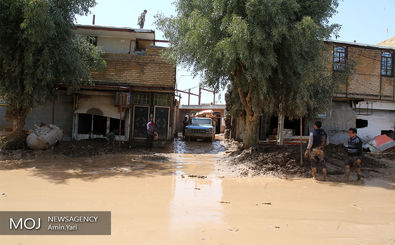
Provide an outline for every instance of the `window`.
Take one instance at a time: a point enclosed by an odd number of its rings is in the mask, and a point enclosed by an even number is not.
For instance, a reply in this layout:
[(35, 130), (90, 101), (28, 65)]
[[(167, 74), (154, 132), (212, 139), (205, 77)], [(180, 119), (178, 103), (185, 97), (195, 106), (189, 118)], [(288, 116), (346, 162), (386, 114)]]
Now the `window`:
[(393, 74), (393, 58), (392, 53), (388, 52), (382, 52), (382, 56), (381, 63), (382, 61), (381, 68), (381, 75), (384, 76), (392, 76)]
[(208, 118), (207, 119), (205, 118), (192, 118), (191, 121), (192, 124), (195, 125), (212, 125), (212, 119)]
[(88, 36), (87, 39), (87, 41), (91, 44), (95, 46), (97, 46), (97, 37), (93, 36)]
[(358, 119), (356, 119), (356, 128), (364, 128), (368, 127), (368, 120)]
[(161, 106), (170, 106), (170, 95), (166, 94), (155, 94), (154, 97), (154, 105)]
[[(120, 120), (119, 119), (111, 118), (110, 119), (110, 132), (114, 132), (115, 135), (119, 135)], [(121, 135), (124, 136), (125, 134), (125, 120), (122, 120), (121, 123)]]
[(78, 114), (78, 134), (90, 134), (92, 125), (92, 115), (90, 114)]
[(347, 51), (346, 47), (338, 46), (334, 46), (333, 59), (333, 70), (336, 71), (343, 71), (345, 70), (346, 60), (346, 51)]
[(133, 97), (133, 104), (140, 105), (150, 105), (151, 103), (151, 98), (150, 94), (134, 94)]
[(93, 117), (93, 128), (92, 133), (95, 135), (106, 135), (107, 123), (107, 117), (95, 115)]

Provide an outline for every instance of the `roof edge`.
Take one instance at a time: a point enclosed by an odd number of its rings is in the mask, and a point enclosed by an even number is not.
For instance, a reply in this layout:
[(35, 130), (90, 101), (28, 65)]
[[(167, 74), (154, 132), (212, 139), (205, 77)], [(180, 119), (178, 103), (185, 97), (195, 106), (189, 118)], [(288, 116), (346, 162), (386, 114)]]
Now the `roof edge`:
[(127, 27), (121, 27), (109, 26), (93, 25), (89, 25), (75, 24), (76, 28), (79, 29), (101, 30), (110, 31), (130, 32), (137, 33), (153, 33), (154, 35), (155, 31), (154, 30), (146, 29), (138, 29)]

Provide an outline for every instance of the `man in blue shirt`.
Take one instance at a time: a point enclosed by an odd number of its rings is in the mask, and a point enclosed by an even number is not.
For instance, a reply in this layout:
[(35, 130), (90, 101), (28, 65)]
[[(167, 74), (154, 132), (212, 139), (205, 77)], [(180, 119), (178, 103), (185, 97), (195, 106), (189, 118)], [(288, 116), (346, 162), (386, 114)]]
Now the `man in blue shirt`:
[(322, 124), (319, 120), (314, 123), (314, 130), (310, 133), (308, 146), (306, 151), (305, 154), (305, 158), (306, 158), (310, 155), (311, 166), (312, 170), (313, 177), (316, 181), (317, 177), (317, 167), (320, 163), (322, 165), (322, 169), (324, 177), (324, 181), (327, 177), (327, 169), (326, 164), (324, 158), (324, 148), (328, 143), (328, 138), (327, 134), (324, 129), (321, 128)]
[(362, 141), (357, 135), (357, 129), (353, 128), (350, 128), (348, 132), (349, 136), (349, 138), (347, 148), (347, 155), (345, 163), (346, 167), (345, 172), (347, 182), (349, 180), (350, 170), (354, 165), (355, 163), (355, 170), (359, 181), (361, 178), (361, 174), (362, 152)]

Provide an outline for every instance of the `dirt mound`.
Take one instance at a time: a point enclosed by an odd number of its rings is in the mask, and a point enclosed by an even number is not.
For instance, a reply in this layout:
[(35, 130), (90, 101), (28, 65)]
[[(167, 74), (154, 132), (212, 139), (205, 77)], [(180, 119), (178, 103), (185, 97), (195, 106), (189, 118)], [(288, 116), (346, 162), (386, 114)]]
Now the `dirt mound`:
[(226, 160), (229, 165), (231, 165), (233, 169), (231, 171), (244, 176), (268, 175), (279, 176), (286, 176), (290, 175), (303, 176), (305, 177), (309, 175), (310, 169), (305, 165), (301, 166), (299, 158), (300, 158), (300, 153), (298, 147), (294, 146), (288, 146), (266, 145), (267, 146), (252, 147), (245, 150), (237, 150), (230, 152)]
[[(228, 149), (226, 158), (221, 163), (224, 169), (228, 168), (228, 170), (234, 174), (244, 176), (269, 175), (283, 177), (287, 176), (304, 177), (311, 176), (310, 160), (303, 158), (303, 164), (300, 163), (300, 146), (294, 145), (287, 146), (269, 145), (261, 145), (244, 150), (241, 149), (240, 143), (228, 141), (225, 144)], [(329, 175), (344, 175), (344, 165), (346, 149), (343, 145), (336, 145), (330, 144), (325, 149), (325, 159)], [(362, 161), (362, 171), (366, 177), (373, 177), (382, 174), (383, 170), (388, 168), (388, 164), (376, 156), (369, 153), (364, 153)], [(303, 151), (304, 152), (306, 146), (304, 146)]]

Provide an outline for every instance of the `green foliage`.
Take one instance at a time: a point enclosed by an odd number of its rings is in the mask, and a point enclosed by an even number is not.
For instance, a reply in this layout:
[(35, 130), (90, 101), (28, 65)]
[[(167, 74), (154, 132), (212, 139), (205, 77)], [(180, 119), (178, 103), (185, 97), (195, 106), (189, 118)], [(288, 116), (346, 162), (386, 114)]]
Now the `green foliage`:
[(206, 84), (216, 89), (223, 88), (230, 83), (227, 99), (232, 105), (232, 112), (241, 116), (245, 125), (245, 132), (250, 127), (257, 126), (259, 116), (264, 112), (272, 113), (281, 111), (285, 116), (298, 117), (325, 111), (328, 107), (337, 84), (329, 72), (324, 41), (340, 26), (327, 23), (329, 19), (336, 11), (338, 0), (177, 0), (176, 5), (178, 14), (174, 17), (157, 16), (157, 26), (164, 32), (165, 36), (170, 42), (170, 47), (166, 54), (169, 59), (179, 64), (185, 65), (191, 68), (195, 74), (203, 74)]
[(55, 89), (55, 84), (62, 84), (71, 88), (77, 88), (81, 83), (90, 81), (90, 70), (104, 68), (105, 62), (100, 56), (100, 50), (74, 34), (75, 15), (89, 14), (89, 9), (96, 4), (94, 0), (1, 0), (0, 6), (0, 95), (5, 96), (9, 105), (7, 113), (9, 117), (17, 120), (23, 127), (25, 117), (29, 110), (35, 105), (44, 103), (54, 95)]

